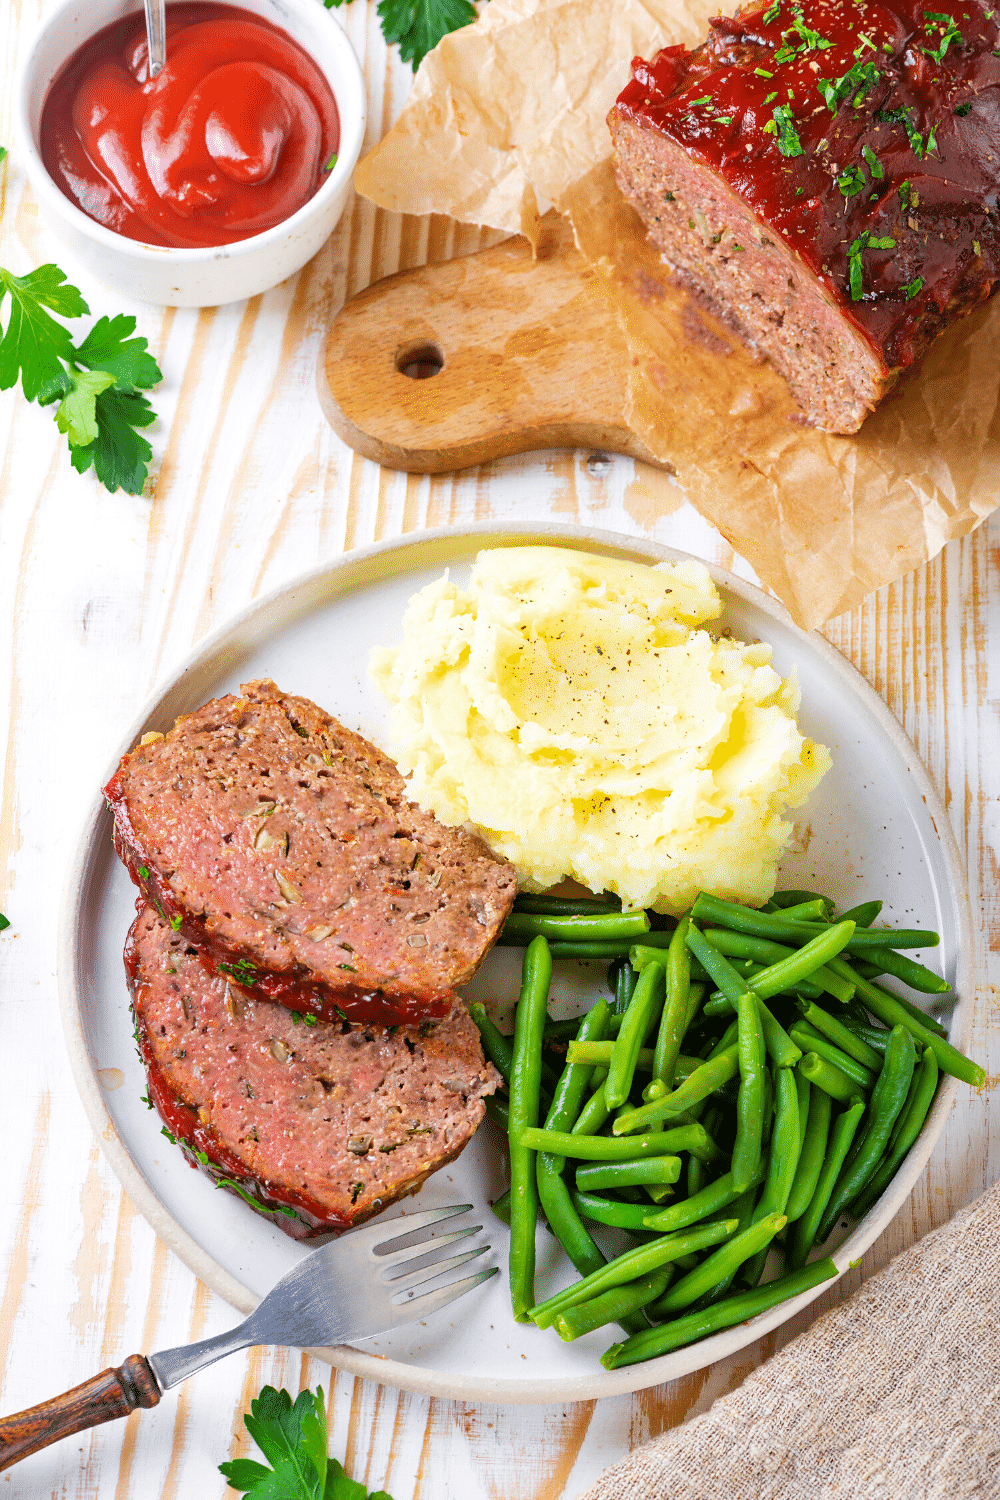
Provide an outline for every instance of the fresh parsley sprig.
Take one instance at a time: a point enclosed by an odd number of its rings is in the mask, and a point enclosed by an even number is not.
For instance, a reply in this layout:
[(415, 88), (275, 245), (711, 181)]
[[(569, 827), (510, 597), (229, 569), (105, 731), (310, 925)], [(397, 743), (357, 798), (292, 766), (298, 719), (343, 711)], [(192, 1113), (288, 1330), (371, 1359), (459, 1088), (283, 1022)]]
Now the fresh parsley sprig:
[[(477, 13), (470, 0), (380, 0), (377, 9), (386, 45), (398, 44), (401, 61), (410, 62), (415, 73), (425, 55), (433, 49), (444, 36), (469, 24), (476, 19)], [(348, 0), (323, 0), (327, 8), (343, 5)]]
[(265, 1386), (251, 1405), (251, 1413), (244, 1416), (244, 1424), (271, 1467), (249, 1459), (240, 1459), (218, 1465), (231, 1488), (248, 1493), (252, 1500), (392, 1500), (384, 1491), (369, 1493), (365, 1485), (348, 1477), (338, 1461), (327, 1458), (328, 1433), (322, 1388), (301, 1391), (293, 1405), (289, 1392)]
[(142, 491), (153, 450), (137, 430), (155, 422), (156, 415), (142, 391), (156, 385), (163, 377), (143, 338), (132, 338), (136, 319), (123, 315), (100, 318), (79, 345), (73, 344), (69, 329), (50, 315), (72, 320), (91, 311), (80, 292), (54, 264), (44, 264), (22, 278), (0, 266), (0, 319), (8, 296), (6, 327), (0, 339), (0, 390), (11, 389), (20, 380), (25, 399), (44, 405), (58, 403), (54, 414), (58, 430), (67, 436), (73, 467), (82, 474), (93, 465), (99, 481), (111, 492), (121, 488), (134, 495)]

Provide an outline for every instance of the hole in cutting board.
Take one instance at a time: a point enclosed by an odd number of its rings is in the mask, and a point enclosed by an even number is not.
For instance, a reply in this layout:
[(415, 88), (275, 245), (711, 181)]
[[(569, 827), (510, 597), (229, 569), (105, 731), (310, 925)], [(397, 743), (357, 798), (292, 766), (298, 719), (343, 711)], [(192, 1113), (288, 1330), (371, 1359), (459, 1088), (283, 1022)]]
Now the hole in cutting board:
[(445, 361), (443, 352), (435, 345), (426, 343), (404, 350), (397, 358), (396, 367), (399, 372), (411, 379), (418, 380), (430, 378), (439, 373), (444, 366)]

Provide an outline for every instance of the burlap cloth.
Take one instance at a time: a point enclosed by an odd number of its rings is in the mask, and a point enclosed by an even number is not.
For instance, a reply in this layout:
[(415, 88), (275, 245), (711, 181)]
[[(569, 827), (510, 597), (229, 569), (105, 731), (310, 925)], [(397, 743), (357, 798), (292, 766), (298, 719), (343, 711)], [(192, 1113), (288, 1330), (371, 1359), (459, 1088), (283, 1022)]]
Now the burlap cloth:
[(580, 1500), (815, 1500), (955, 1500), (968, 1496), (1000, 1496), (1000, 1184), (995, 1185), (941, 1229), (930, 1233), (757, 1370), (733, 1393), (717, 1401), (709, 1412), (647, 1444), (608, 1471)]

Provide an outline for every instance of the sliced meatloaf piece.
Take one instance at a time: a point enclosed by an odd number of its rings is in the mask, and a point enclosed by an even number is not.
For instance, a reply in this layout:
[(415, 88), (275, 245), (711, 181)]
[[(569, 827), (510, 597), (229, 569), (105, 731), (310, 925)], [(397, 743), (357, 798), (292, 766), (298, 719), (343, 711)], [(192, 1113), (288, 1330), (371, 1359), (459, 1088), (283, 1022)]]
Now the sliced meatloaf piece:
[(833, 433), (854, 433), (892, 383), (948, 325), (993, 294), (1000, 280), (1000, 151), (1000, 12), (980, 5), (927, 11), (918, 0), (759, 0), (734, 16), (714, 19), (708, 39), (698, 50), (666, 47), (650, 61), (633, 60), (633, 76), (609, 114), (617, 180), (667, 262), (784, 375), (810, 423)]
[(345, 1022), (309, 1024), (281, 1005), (257, 999), (206, 970), (194, 948), (150, 907), (141, 904), (126, 945), (125, 963), (151, 1099), (173, 1137), (220, 1185), (238, 1194), (296, 1239), (355, 1225), (420, 1187), (429, 1175), (458, 1156), (478, 1127), (499, 1076), (483, 1058), (477, 1028), (457, 998), (443, 1017), (393, 1029)]
[(209, 966), (266, 998), (331, 1021), (341, 1015), (388, 1024), (451, 1010), (454, 988), (472, 977), (499, 931), (516, 894), (516, 871), (465, 830), (445, 826), (410, 802), (398, 769), (380, 750), (303, 698), (286, 696), (270, 681), (259, 681), (179, 719), (167, 735), (149, 735), (125, 757), (105, 789), (114, 814), (116, 848), (138, 886), (176, 930), (202, 950)]

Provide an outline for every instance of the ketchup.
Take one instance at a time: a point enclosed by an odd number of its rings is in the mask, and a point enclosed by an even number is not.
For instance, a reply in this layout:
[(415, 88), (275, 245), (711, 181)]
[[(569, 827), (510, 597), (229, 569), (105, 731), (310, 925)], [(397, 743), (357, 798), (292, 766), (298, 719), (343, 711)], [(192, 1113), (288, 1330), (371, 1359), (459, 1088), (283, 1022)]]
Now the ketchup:
[(41, 153), (46, 169), (65, 195), (95, 221), (131, 239), (168, 247), (216, 246), (248, 238), (288, 219), (319, 190), (339, 145), (339, 118), (333, 94), (318, 66), (288, 34), (258, 16), (228, 4), (182, 3), (167, 7), (167, 63), (155, 79), (149, 79), (146, 32), (141, 12), (101, 30), (72, 57), (53, 82), (41, 115)]

